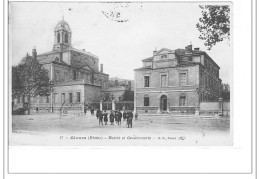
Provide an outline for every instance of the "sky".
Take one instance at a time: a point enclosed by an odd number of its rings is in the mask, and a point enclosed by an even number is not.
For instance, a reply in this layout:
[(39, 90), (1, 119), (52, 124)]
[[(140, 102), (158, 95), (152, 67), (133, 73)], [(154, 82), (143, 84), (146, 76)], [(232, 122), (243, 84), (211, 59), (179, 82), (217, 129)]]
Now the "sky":
[(231, 83), (232, 79), (232, 62), (233, 60), (232, 43), (222, 42), (213, 47), (210, 51), (204, 46), (204, 41), (198, 38), (200, 34), (196, 27), (196, 24), (201, 16), (201, 10), (198, 3), (154, 2), (156, 3), (98, 3), (38, 2), (9, 2), (9, 60), (12, 65), (18, 64), (27, 52), (31, 54), (32, 49), (35, 45), (38, 54), (51, 51), (54, 43), (54, 26), (63, 18), (69, 24), (72, 31), (72, 47), (79, 49), (83, 49), (96, 55), (99, 57), (99, 62), (104, 64), (104, 72), (110, 75), (110, 77), (115, 77), (134, 80), (134, 69), (142, 67), (142, 62), (141, 60), (152, 56), (154, 49), (159, 50), (162, 48), (174, 49), (183, 48), (191, 43), (194, 48), (198, 47), (209, 55), (220, 67), (220, 77), (223, 83)]

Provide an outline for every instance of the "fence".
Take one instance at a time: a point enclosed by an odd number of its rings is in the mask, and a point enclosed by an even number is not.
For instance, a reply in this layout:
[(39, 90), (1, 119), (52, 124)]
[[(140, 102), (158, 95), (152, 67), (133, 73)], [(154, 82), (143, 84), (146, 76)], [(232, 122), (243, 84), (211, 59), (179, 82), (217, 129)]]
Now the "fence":
[(120, 110), (134, 110), (134, 101), (116, 101), (115, 104), (115, 109)]
[(220, 101), (218, 102), (201, 102), (200, 105), (200, 114), (217, 114), (226, 115), (230, 115), (230, 102), (228, 101)]

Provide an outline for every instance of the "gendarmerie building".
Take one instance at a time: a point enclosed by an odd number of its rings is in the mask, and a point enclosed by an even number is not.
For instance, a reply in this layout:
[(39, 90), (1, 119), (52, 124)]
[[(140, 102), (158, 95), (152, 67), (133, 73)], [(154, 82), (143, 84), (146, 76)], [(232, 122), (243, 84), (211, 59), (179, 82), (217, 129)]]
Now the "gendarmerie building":
[(153, 51), (153, 56), (142, 60), (144, 66), (135, 70), (135, 110), (139, 113), (194, 113), (199, 114), (199, 110), (200, 102), (209, 101), (217, 101), (220, 96), (221, 79), (219, 77), (219, 72), (220, 68), (207, 53), (196, 48), (192, 49), (192, 44), (182, 49), (171, 50), (164, 48), (158, 51)]
[[(71, 46), (72, 36), (72, 32), (67, 22), (63, 19), (58, 22), (54, 29), (54, 43), (51, 51), (37, 55), (35, 47), (32, 51), (32, 58), (36, 59), (48, 70), (50, 79), (53, 83), (52, 91), (50, 96), (39, 96), (31, 101), (32, 113), (37, 108), (41, 112), (49, 112), (53, 110), (59, 110), (62, 104), (66, 105), (80, 109), (86, 104), (99, 101), (101, 96), (102, 91), (108, 88), (108, 74), (103, 73), (103, 64), (101, 64), (99, 70), (99, 60), (98, 56), (84, 50), (80, 50), (76, 49)], [(24, 101), (19, 99), (16, 103), (20, 101)]]

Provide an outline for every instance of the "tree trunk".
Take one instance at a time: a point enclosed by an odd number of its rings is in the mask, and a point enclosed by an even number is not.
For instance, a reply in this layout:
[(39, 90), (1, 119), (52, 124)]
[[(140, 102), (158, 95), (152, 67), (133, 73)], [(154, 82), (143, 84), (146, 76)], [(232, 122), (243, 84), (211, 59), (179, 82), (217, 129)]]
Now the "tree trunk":
[(30, 94), (28, 97), (28, 115), (30, 115)]

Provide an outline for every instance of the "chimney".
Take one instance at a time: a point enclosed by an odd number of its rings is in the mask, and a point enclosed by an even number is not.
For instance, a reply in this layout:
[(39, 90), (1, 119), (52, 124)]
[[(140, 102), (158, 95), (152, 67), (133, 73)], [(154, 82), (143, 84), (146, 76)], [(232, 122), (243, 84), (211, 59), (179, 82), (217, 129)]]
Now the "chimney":
[(128, 89), (131, 90), (131, 81), (128, 81)]
[(36, 60), (37, 59), (37, 55), (36, 48), (37, 47), (33, 46), (32, 53), (33, 60), (34, 58)]
[(100, 72), (103, 73), (103, 64), (100, 64)]
[(201, 49), (199, 48), (194, 48), (195, 51), (199, 51)]
[(118, 80), (116, 78), (115, 83), (116, 88), (118, 85)]

